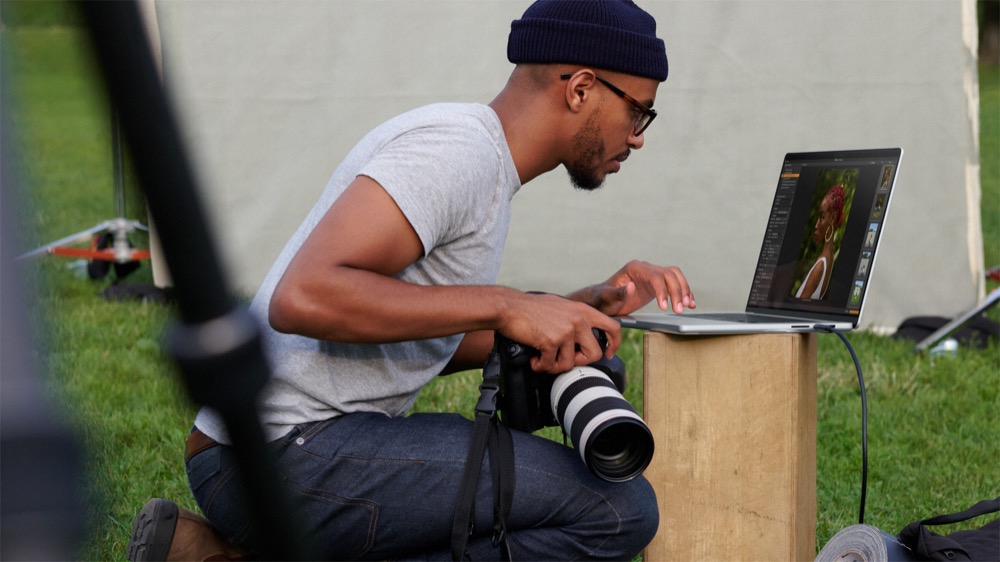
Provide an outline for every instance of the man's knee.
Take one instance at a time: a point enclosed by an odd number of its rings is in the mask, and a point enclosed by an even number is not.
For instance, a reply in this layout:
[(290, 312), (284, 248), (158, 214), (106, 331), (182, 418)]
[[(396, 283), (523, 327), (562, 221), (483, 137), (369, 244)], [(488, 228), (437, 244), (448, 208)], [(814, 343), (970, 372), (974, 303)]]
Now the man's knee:
[(627, 511), (623, 515), (623, 532), (629, 536), (629, 542), (639, 546), (639, 551), (651, 542), (658, 529), (659, 523), (659, 513), (657, 500), (654, 489), (645, 479), (640, 477), (632, 481), (633, 489), (626, 506)]
[(600, 525), (601, 533), (596, 534), (591, 538), (598, 539), (599, 543), (591, 543), (591, 548), (585, 556), (595, 559), (614, 560), (630, 559), (641, 552), (652, 540), (657, 531), (659, 523), (659, 513), (655, 493), (652, 487), (645, 479), (640, 477), (630, 482), (614, 484), (603, 490), (606, 500), (606, 512)]

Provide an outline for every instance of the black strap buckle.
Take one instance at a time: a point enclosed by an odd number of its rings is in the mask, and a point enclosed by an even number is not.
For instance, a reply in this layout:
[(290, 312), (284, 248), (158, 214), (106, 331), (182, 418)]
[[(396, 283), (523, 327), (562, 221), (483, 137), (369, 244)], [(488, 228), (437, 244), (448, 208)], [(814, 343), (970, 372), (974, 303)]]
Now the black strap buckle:
[(492, 416), (496, 412), (498, 397), (501, 389), (499, 384), (500, 374), (500, 365), (499, 354), (494, 350), (489, 355), (483, 369), (483, 381), (479, 387), (480, 395), (476, 407), (476, 414), (487, 414)]
[(494, 381), (489, 382), (485, 381), (480, 386), (480, 395), (475, 410), (477, 414), (485, 414), (491, 416), (497, 411), (497, 400), (500, 389), (498, 384)]

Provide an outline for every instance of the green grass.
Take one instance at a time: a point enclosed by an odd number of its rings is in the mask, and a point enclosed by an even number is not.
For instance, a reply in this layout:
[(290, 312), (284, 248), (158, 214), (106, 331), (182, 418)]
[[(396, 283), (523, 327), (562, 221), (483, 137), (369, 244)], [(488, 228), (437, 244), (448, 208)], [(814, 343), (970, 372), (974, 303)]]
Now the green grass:
[(64, 0), (3, 0), (0, 4), (0, 21), (7, 26), (39, 27), (63, 25), (77, 25), (81, 19), (70, 3)]
[[(86, 449), (89, 538), (78, 557), (83, 560), (121, 560), (134, 514), (149, 497), (167, 497), (193, 509), (181, 458), (182, 441), (195, 412), (180, 390), (176, 374), (161, 352), (161, 339), (174, 314), (169, 308), (153, 304), (108, 302), (99, 296), (112, 280), (90, 281), (64, 258), (42, 258), (24, 269), (36, 292), (31, 301), (42, 371), (58, 405), (58, 415), (75, 429)], [(893, 533), (910, 521), (936, 513), (952, 511), (1000, 493), (1000, 418), (1000, 355), (996, 346), (986, 351), (962, 349), (957, 357), (930, 358), (913, 355), (911, 344), (859, 332), (850, 336), (865, 369), (869, 410), (870, 468), (866, 522)], [(21, 102), (10, 116), (18, 134), (25, 179), (17, 192), (26, 201), (17, 214), (25, 224), (20, 247), (27, 249), (96, 224), (113, 214), (107, 103), (95, 84), (78, 31), (69, 26), (8, 27), (0, 34), (10, 94)], [(860, 406), (855, 371), (847, 351), (835, 336), (819, 337), (818, 472), (818, 547), (837, 531), (856, 522), (860, 481)], [(987, 266), (1000, 263), (1000, 70), (981, 69), (983, 222)], [(423, 393), (416, 409), (469, 411), (475, 402), (477, 373), (467, 373), (436, 381)], [(641, 407), (641, 336), (630, 330), (621, 352), (631, 373), (628, 397)], [(146, 221), (134, 194), (130, 200), (131, 217)], [(150, 283), (148, 265), (127, 280)]]

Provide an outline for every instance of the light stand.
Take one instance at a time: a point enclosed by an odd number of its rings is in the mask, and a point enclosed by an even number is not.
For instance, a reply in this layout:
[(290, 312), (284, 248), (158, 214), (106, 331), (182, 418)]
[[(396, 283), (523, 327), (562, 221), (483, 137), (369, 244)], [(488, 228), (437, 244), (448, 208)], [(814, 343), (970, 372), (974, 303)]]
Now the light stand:
[[(148, 249), (134, 249), (131, 245), (128, 236), (138, 230), (148, 232), (148, 228), (138, 221), (125, 218), (124, 159), (118, 114), (113, 107), (111, 113), (112, 157), (113, 163), (114, 199), (116, 218), (104, 221), (90, 228), (52, 242), (18, 256), (17, 261), (23, 261), (45, 255), (56, 255), (81, 258), (105, 263), (105, 267), (88, 267), (88, 272), (92, 278), (103, 277), (107, 272), (107, 265), (114, 263), (119, 279), (134, 270), (126, 265), (140, 260), (149, 259), (150, 253)], [(69, 246), (90, 241), (91, 248), (82, 248)], [(100, 235), (107, 234), (106, 238)]]

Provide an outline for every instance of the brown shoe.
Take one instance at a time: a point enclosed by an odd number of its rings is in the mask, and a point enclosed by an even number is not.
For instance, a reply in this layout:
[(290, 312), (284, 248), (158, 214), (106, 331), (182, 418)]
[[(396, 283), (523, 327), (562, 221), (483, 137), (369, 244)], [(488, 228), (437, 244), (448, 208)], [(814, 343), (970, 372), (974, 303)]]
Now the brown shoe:
[(209, 524), (203, 517), (187, 510), (181, 509), (172, 501), (155, 498), (148, 501), (136, 518), (126, 553), (129, 562), (207, 561), (244, 560), (246, 553), (237, 547), (225, 541)]

